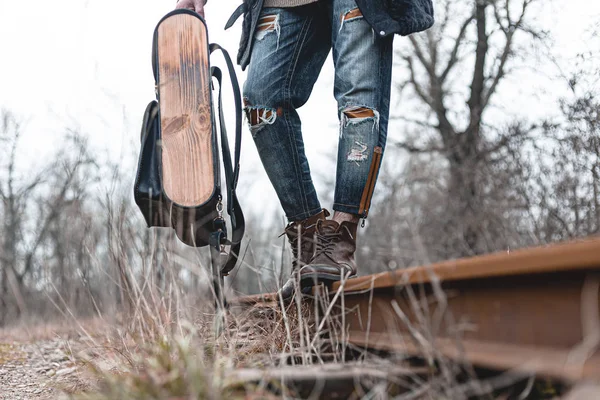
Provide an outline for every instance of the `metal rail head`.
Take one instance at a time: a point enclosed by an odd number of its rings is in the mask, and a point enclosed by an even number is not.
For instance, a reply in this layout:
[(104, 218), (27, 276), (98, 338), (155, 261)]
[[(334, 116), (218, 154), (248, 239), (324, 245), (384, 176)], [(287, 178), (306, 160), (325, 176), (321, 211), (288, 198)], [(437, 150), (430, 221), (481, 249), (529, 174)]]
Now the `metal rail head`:
[[(335, 306), (330, 308), (334, 318), (342, 319), (349, 332), (349, 342), (359, 347), (377, 349), (430, 358), (443, 357), (495, 369), (511, 369), (571, 381), (600, 378), (600, 239), (585, 240), (506, 253), (500, 253), (363, 277), (333, 286), (331, 293), (338, 293)], [(274, 298), (274, 294), (235, 299), (236, 305), (244, 307)], [(318, 318), (318, 307), (308, 307), (314, 309), (313, 318)]]

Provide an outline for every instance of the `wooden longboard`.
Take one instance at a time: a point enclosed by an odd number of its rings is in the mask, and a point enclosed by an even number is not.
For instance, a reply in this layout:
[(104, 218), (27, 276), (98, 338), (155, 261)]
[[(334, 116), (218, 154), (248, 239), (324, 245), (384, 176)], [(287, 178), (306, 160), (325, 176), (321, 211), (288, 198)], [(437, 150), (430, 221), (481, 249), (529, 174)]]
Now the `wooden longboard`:
[(162, 143), (162, 179), (165, 194), (174, 202), (183, 206), (196, 206), (205, 203), (213, 193), (215, 175), (213, 162), (211, 106), (209, 57), (206, 25), (194, 15), (180, 14), (169, 17), (160, 24), (157, 30), (158, 89), (161, 119)]

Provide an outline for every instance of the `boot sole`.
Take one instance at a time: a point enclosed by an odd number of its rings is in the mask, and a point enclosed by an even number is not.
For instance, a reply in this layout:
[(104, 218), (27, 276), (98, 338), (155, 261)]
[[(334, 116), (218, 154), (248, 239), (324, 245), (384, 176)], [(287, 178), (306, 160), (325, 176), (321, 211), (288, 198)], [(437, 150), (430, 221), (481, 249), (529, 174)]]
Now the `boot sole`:
[[(341, 281), (341, 276), (338, 274), (333, 274), (322, 272), (312, 272), (301, 275), (300, 280), (300, 287), (303, 294), (310, 294), (310, 289), (311, 289), (321, 283), (325, 284), (329, 289), (333, 284), (333, 283)], [(352, 278), (353, 276), (348, 277)]]
[[(314, 269), (314, 267), (307, 268), (308, 266), (302, 267), (308, 270), (301, 274), (298, 281), (300, 292), (304, 295), (310, 295), (312, 288), (320, 284), (323, 284), (329, 288), (336, 282), (341, 281), (341, 275), (336, 272), (327, 272), (322, 270)], [(284, 296), (284, 301), (289, 301), (293, 297), (293, 293), (289, 293), (288, 296)], [(350, 278), (355, 277), (356, 273), (348, 277)]]

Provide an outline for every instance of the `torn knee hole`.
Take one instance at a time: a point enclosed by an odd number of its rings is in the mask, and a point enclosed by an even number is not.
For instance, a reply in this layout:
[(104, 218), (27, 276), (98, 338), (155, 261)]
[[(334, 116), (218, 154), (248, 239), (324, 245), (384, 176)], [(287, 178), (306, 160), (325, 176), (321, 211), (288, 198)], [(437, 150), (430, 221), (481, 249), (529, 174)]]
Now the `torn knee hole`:
[(346, 12), (341, 16), (341, 20), (344, 21), (348, 21), (353, 19), (362, 17), (363, 15), (359, 8), (355, 8)]
[(259, 22), (256, 29), (258, 32), (263, 31), (274, 31), (278, 22), (278, 19), (279, 15), (277, 14), (273, 14), (275, 15), (270, 15), (264, 16), (259, 19)]
[(280, 29), (279, 18), (279, 14), (272, 14), (263, 16), (259, 19), (258, 24), (256, 28), (256, 39), (259, 40), (263, 39), (267, 34), (271, 32), (276, 32), (279, 36)]
[(278, 117), (283, 115), (283, 111), (282, 106), (276, 109), (272, 108), (256, 107), (248, 106), (246, 99), (245, 102), (246, 106), (245, 110), (246, 116), (251, 130), (255, 132), (262, 127), (266, 125), (270, 125), (274, 123)]
[(355, 119), (374, 118), (376, 114), (374, 110), (366, 107), (352, 107), (344, 110), (343, 112), (345, 116), (351, 119)]
[(364, 123), (372, 122), (372, 131), (379, 129), (379, 114), (377, 110), (368, 107), (360, 106), (349, 106), (342, 110), (340, 120), (340, 138), (344, 137), (346, 131), (350, 134), (360, 132), (355, 129), (351, 129), (350, 127), (354, 127)]
[(345, 22), (356, 20), (363, 18), (363, 15), (359, 8), (354, 8), (342, 14), (340, 18), (341, 22), (340, 26), (340, 30), (341, 30)]
[(250, 126), (254, 127), (259, 125), (262, 123), (273, 123), (277, 113), (272, 110), (268, 109), (261, 109), (253, 108), (246, 110), (246, 115)]

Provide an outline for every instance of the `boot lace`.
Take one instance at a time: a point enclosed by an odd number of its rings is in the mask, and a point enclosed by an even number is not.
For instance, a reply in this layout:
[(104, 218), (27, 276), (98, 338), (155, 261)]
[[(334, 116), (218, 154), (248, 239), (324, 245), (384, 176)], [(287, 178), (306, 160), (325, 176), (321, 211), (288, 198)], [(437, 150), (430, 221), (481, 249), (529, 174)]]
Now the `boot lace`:
[(335, 246), (341, 237), (342, 233), (340, 232), (333, 232), (331, 233), (325, 233), (323, 234), (317, 233), (317, 240), (316, 245), (315, 258), (321, 255), (324, 255), (331, 259)]

